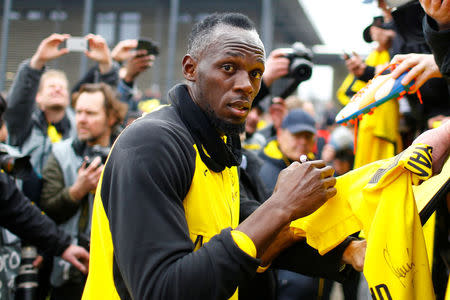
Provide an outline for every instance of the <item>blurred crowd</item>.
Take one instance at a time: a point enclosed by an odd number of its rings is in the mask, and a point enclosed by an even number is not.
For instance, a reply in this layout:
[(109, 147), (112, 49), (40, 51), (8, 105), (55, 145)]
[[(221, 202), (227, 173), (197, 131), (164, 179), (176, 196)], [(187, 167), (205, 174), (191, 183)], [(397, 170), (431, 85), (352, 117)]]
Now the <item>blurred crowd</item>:
[[(142, 92), (136, 86), (136, 79), (153, 65), (158, 56), (138, 47), (138, 39), (122, 40), (113, 49), (109, 48), (104, 38), (93, 33), (86, 36), (88, 47), (84, 54), (96, 64), (77, 82), (69, 82), (64, 72), (47, 68), (49, 62), (69, 53), (63, 44), (71, 35), (54, 33), (41, 40), (32, 57), (25, 59), (19, 66), (12, 86), (1, 98), (2, 126), (0, 132), (2, 169), (16, 180), (17, 192), (25, 196), (24, 201), (47, 216), (44, 223), (36, 216), (36, 226), (50, 234), (45, 235), (25, 226), (19, 214), (0, 222), (0, 299), (12, 299), (22, 293), (19, 280), (20, 262), (11, 263), (9, 258), (22, 256), (25, 245), (40, 246), (32, 259), (31, 268), (40, 270), (34, 278), (36, 284), (29, 292), (37, 299), (80, 299), (86, 282), (92, 209), (95, 191), (110, 149), (121, 132), (136, 119), (159, 108), (164, 102), (158, 89), (148, 82)], [(321, 159), (334, 168), (336, 177), (375, 161), (393, 157), (408, 147), (421, 132), (440, 126), (450, 119), (450, 5), (448, 1), (425, 0), (393, 4), (378, 0), (382, 15), (368, 21), (369, 26), (362, 31), (362, 38), (375, 47), (366, 58), (354, 53), (345, 53), (343, 59), (349, 73), (337, 92), (335, 102), (321, 104), (297, 97), (295, 93), (282, 98), (271, 94), (271, 87), (276, 81), (289, 76), (292, 61), (285, 49), (275, 49), (267, 55), (261, 89), (249, 111), (242, 138), (243, 158), (240, 168), (241, 193), (262, 203), (273, 193), (279, 172), (304, 155), (309, 160)], [(336, 114), (361, 90), (368, 87), (375, 75), (392, 71), (394, 79), (406, 72), (401, 84), (415, 83), (409, 92), (380, 106), (353, 124), (342, 126), (335, 123)], [(269, 295), (261, 295), (261, 299), (329, 299), (333, 282), (327, 279), (310, 277), (279, 269), (274, 278), (277, 288)], [(448, 203), (442, 203), (437, 210), (435, 241), (441, 241), (432, 261), (434, 288), (438, 299), (444, 299), (448, 276)], [(361, 288), (363, 279), (356, 277), (342, 286), (345, 299), (362, 299), (370, 296), (370, 292)], [(16, 163), (13, 170), (7, 170), (5, 155), (17, 157), (28, 156), (32, 168), (27, 168)], [(0, 215), (16, 214), (15, 208), (2, 206)], [(42, 244), (54, 245), (59, 238), (58, 251), (47, 251)], [(65, 251), (72, 244), (80, 246), (68, 257)], [(5, 178), (4, 196), (14, 181)], [(25, 169), (27, 175), (20, 174)]]

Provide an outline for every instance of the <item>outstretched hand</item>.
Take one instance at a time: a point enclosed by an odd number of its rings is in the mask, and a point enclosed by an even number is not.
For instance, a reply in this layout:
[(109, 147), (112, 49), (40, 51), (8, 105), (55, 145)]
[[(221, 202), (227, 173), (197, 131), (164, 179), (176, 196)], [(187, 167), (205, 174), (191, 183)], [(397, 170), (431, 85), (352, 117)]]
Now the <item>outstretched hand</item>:
[(63, 259), (70, 263), (84, 274), (88, 274), (89, 264), (89, 253), (82, 247), (75, 245), (70, 245), (63, 253), (61, 256)]
[(437, 22), (440, 30), (445, 30), (450, 28), (450, 0), (419, 0), (425, 12)]
[(342, 261), (346, 264), (352, 265), (355, 270), (359, 272), (362, 272), (364, 267), (365, 253), (366, 253), (367, 244), (366, 240), (361, 240), (357, 241), (351, 241), (347, 247), (344, 251), (342, 258)]
[(105, 73), (109, 72), (112, 66), (112, 60), (110, 51), (106, 41), (101, 35), (88, 34), (85, 38), (88, 40), (89, 49), (84, 52), (87, 57), (99, 63), (99, 68), (101, 73), (105, 74)]
[(367, 66), (364, 62), (362, 58), (355, 52), (352, 52), (353, 55), (347, 59), (346, 59), (345, 63), (347, 68), (349, 72), (353, 74), (354, 76), (359, 77), (363, 75), (365, 70)]
[(138, 50), (137, 52), (136, 50), (136, 55), (130, 59), (128, 61), (126, 65), (126, 71), (124, 79), (127, 82), (133, 82), (137, 76), (152, 66), (155, 59), (155, 55), (146, 55), (147, 51), (145, 50)]
[(287, 55), (283, 49), (275, 49), (270, 53), (266, 62), (265, 69), (263, 76), (263, 80), (266, 86), (270, 87), (274, 81), (278, 79), (283, 76), (287, 75), (289, 71), (289, 63), (290, 63), (289, 59), (285, 57)]
[(32, 58), (31, 57), (30, 66), (34, 69), (38, 69), (38, 70), (42, 69), (47, 62), (66, 54), (70, 51), (66, 48), (58, 48), (61, 43), (69, 38), (71, 36), (68, 34), (58, 34), (54, 33), (48, 37), (41, 41), (41, 42)]
[(132, 51), (137, 47), (138, 43), (138, 40), (134, 39), (129, 39), (127, 40), (123, 40), (118, 43), (114, 48), (111, 53), (112, 58), (116, 61), (119, 62), (127, 61), (136, 55), (136, 51)]
[(401, 83), (402, 85), (406, 85), (410, 83), (413, 79), (415, 80), (414, 89), (411, 90), (412, 93), (416, 92), (425, 82), (432, 78), (442, 77), (438, 67), (432, 54), (420, 54), (410, 53), (412, 54), (397, 55), (392, 59), (391, 64), (399, 64), (392, 73), (392, 77), (395, 79), (405, 72), (408, 72), (402, 80)]

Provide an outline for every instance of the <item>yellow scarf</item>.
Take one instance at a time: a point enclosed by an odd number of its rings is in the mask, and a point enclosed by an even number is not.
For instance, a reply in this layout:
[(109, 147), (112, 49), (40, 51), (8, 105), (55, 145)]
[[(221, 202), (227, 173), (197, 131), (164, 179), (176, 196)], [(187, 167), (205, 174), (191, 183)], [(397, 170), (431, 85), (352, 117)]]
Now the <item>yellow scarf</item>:
[(62, 138), (62, 134), (58, 132), (55, 126), (51, 124), (48, 124), (47, 134), (53, 144), (54, 143), (59, 142)]

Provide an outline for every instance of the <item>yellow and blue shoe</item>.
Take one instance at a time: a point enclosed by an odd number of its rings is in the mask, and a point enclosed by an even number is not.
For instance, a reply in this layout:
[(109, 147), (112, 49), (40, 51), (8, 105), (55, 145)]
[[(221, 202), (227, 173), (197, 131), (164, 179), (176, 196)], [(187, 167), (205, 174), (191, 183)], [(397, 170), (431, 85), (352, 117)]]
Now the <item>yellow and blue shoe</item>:
[(390, 100), (399, 98), (410, 91), (413, 88), (414, 80), (405, 86), (401, 84), (401, 81), (407, 73), (406, 71), (396, 79), (391, 78), (391, 73), (384, 75), (378, 75), (368, 82), (368, 84), (356, 94), (352, 97), (348, 104), (336, 115), (336, 123), (346, 125), (347, 122), (354, 123), (365, 114), (370, 113), (377, 107)]

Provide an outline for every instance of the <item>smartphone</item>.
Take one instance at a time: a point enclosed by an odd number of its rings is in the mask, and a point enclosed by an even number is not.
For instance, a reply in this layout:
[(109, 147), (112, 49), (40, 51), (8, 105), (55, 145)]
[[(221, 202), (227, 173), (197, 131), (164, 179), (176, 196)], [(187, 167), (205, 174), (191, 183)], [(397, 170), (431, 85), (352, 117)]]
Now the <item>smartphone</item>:
[[(146, 38), (140, 38), (138, 41), (138, 46), (137, 44), (136, 50), (147, 50), (147, 54), (145, 55), (153, 55), (157, 56), (159, 53), (159, 48), (158, 44), (154, 42), (150, 39)], [(144, 55), (139, 55), (142, 56)]]
[(88, 50), (88, 40), (83, 37), (71, 37), (66, 40), (65, 47), (71, 52), (83, 52), (87, 50)]

